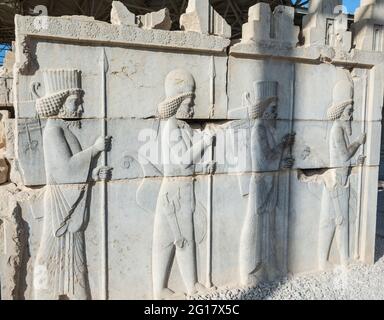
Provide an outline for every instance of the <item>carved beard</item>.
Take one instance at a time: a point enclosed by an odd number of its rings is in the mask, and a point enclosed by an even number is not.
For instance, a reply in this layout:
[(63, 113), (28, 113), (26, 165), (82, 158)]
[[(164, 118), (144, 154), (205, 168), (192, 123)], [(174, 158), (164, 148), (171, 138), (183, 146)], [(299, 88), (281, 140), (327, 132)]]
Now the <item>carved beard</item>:
[(192, 118), (194, 113), (192, 108), (188, 108), (189, 110), (187, 111), (185, 107), (184, 108), (183, 106), (179, 108), (176, 114), (176, 118), (185, 119), (190, 119)]
[(266, 120), (264, 122), (269, 126), (273, 128), (276, 128), (277, 120), (275, 115), (268, 114), (263, 116), (262, 120)]
[(81, 129), (81, 120), (78, 119), (81, 117), (81, 113), (80, 111), (70, 112), (65, 108), (61, 108), (59, 113), (59, 117), (64, 120), (65, 124), (68, 129), (73, 128)]
[(74, 128), (77, 129), (81, 129), (82, 124), (81, 121), (82, 120), (77, 120), (63, 119), (63, 120), (65, 124), (68, 129)]

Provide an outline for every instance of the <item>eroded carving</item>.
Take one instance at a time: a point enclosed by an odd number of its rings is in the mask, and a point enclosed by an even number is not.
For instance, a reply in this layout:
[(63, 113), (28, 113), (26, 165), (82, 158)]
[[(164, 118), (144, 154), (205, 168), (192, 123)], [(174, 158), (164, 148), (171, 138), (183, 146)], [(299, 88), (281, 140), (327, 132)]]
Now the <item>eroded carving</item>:
[(139, 16), (138, 17), (140, 21), (140, 27), (144, 28), (145, 29), (151, 29), (170, 30), (172, 25), (172, 20), (170, 16), (169, 9), (168, 11), (167, 7), (156, 12), (151, 12), (147, 14)]
[(1, 298), (4, 300), (14, 300), (23, 299), (26, 286), (27, 263), (30, 256), (28, 247), (29, 229), (27, 224), (24, 220), (19, 202), (25, 200), (31, 196), (28, 192), (20, 190), (17, 186), (11, 183), (0, 187), (0, 266), (1, 288)]
[(195, 92), (195, 80), (189, 72), (181, 69), (177, 69), (169, 73), (165, 81), (165, 89), (167, 98), (158, 106), (158, 117), (164, 121), (160, 132), (161, 145), (161, 164), (164, 176), (157, 199), (154, 226), (152, 257), (153, 293), (155, 299), (162, 299), (173, 298), (181, 296), (168, 288), (168, 281), (175, 256), (188, 295), (206, 291), (206, 287), (199, 283), (197, 277), (195, 232), (194, 221), (196, 206), (194, 183), (195, 164), (200, 160), (202, 152), (212, 145), (213, 135), (205, 133), (201, 140), (193, 141), (193, 132), (188, 123), (179, 119), (190, 119), (193, 115), (193, 111)]
[[(332, 106), (328, 109), (327, 116), (328, 120), (332, 122), (329, 138), (329, 143), (330, 168), (321, 174), (313, 175), (308, 177), (301, 173), (299, 178), (303, 181), (322, 183), (324, 187), (321, 202), (321, 207), (319, 233), (319, 245), (318, 258), (319, 268), (323, 270), (327, 268), (333, 238), (335, 238), (339, 255), (340, 263), (345, 266), (349, 264), (350, 254), (349, 235), (350, 217), (352, 214), (350, 206), (351, 189), (350, 182), (352, 163), (352, 159), (359, 149), (366, 142), (366, 134), (362, 133), (358, 139), (351, 143), (349, 139), (352, 133), (352, 126), (354, 107), (354, 88), (352, 80), (349, 77), (348, 71), (341, 71), (340, 73), (344, 79), (339, 80), (334, 89)], [(364, 157), (359, 157), (358, 164), (362, 164)]]
[(25, 36), (20, 38), (22, 51), (21, 57), (21, 61), (18, 61), (18, 65), (20, 74), (25, 75), (33, 75), (39, 68), (39, 64), (37, 60), (36, 51), (36, 42), (32, 41), (28, 36)]
[(0, 112), (0, 185), (7, 182), (8, 181), (9, 169), (8, 164), (5, 158), (6, 148), (6, 136), (5, 121), (8, 117), (8, 112)]
[[(34, 268), (34, 294), (36, 299), (87, 299), (91, 297), (89, 287), (84, 232), (87, 227), (90, 216), (89, 209), (91, 187), (87, 184), (92, 177), (104, 175), (107, 168), (99, 167), (93, 170), (94, 161), (99, 154), (107, 149), (110, 143), (110, 138), (102, 136), (98, 138), (95, 144), (86, 149), (82, 148), (76, 136), (71, 130), (71, 125), (81, 117), (84, 92), (81, 88), (81, 71), (70, 70), (44, 70), (43, 75), (46, 95), (36, 100), (36, 107), (39, 117), (47, 119), (43, 134), (44, 161), (47, 183), (44, 194), (43, 230)], [(64, 185), (77, 183), (71, 187)]]
[(239, 257), (240, 278), (241, 284), (255, 286), (260, 280), (272, 279), (281, 273), (277, 267), (274, 247), (276, 210), (278, 198), (279, 170), (292, 167), (294, 159), (287, 152), (294, 142), (294, 134), (288, 134), (278, 143), (276, 128), (278, 93), (278, 83), (269, 81), (254, 82), (254, 92), (255, 100), (252, 101), (250, 93), (244, 93), (244, 105), (242, 109), (233, 111), (237, 113), (243, 113), (249, 120), (245, 122), (250, 132), (250, 140), (247, 144), (247, 155), (250, 161), (252, 174), (248, 172), (240, 177), (240, 186), (242, 195), (248, 198), (247, 210), (241, 233)]

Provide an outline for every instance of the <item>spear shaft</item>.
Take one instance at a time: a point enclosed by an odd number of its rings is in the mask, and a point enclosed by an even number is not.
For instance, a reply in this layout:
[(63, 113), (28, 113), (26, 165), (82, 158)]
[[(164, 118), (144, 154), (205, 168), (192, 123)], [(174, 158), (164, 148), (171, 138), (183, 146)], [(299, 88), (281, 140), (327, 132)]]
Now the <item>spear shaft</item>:
[[(102, 244), (102, 258), (101, 256), (102, 264), (102, 275), (101, 284), (102, 300), (108, 300), (108, 284), (109, 276), (108, 267), (109, 269), (108, 260), (108, 221), (107, 198), (107, 184), (106, 180), (101, 180), (101, 208)], [(106, 137), (107, 133), (107, 74), (109, 67), (105, 49), (103, 49), (101, 62), (102, 70), (102, 114), (102, 137)], [(102, 166), (107, 166), (108, 158), (107, 152), (106, 150), (102, 152)]]

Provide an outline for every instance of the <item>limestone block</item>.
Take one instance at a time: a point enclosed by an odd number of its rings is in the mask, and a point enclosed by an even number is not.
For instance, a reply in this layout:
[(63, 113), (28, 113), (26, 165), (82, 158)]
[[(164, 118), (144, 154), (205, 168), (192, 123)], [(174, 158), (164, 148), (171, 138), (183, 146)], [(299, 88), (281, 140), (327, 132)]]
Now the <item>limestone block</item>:
[[(108, 67), (106, 82), (111, 91), (108, 95), (108, 117), (124, 117), (147, 118), (155, 115), (158, 103), (164, 99), (163, 81), (167, 74), (174, 68), (183, 67), (185, 63), (184, 56), (180, 55), (179, 51), (190, 47), (188, 63), (196, 79), (196, 105), (194, 117), (199, 118), (207, 117), (220, 118), (226, 116), (227, 102), (225, 91), (226, 85), (226, 66), (227, 58), (221, 54), (224, 47), (218, 53), (211, 46), (220, 43), (225, 39), (186, 32), (172, 32), (160, 30), (145, 30), (136, 28), (134, 33), (141, 33), (145, 39), (154, 41), (158, 39), (169, 44), (178, 42), (172, 50), (164, 49), (168, 47), (162, 43), (160, 51), (150, 50), (146, 47), (133, 48), (129, 45), (125, 47), (118, 46), (106, 49), (109, 68)], [(23, 88), (18, 94), (17, 112), (19, 117), (34, 117), (36, 113), (35, 108), (35, 100), (37, 96), (44, 96), (45, 92), (42, 75), (42, 70), (51, 68), (64, 69), (70, 66), (82, 71), (82, 84), (85, 94), (83, 98), (84, 118), (102, 118), (100, 104), (102, 91), (98, 90), (91, 94), (86, 94), (101, 86), (101, 76), (104, 71), (101, 63), (103, 50), (97, 47), (80, 45), (66, 46), (56, 43), (41, 41), (32, 45), (36, 47), (36, 52), (39, 70), (30, 76), (21, 76), (18, 80)], [(52, 50), (56, 52), (61, 51), (59, 60), (53, 54), (46, 54)], [(72, 24), (87, 27), (81, 22), (73, 19)], [(204, 54), (195, 55), (199, 47), (204, 48)], [(74, 56), (81, 56), (85, 59), (73, 59)], [(67, 19), (60, 19), (60, 23), (67, 23)], [(91, 24), (98, 28), (99, 21)], [(151, 88), (152, 94), (148, 95), (147, 90)], [(208, 52), (214, 53), (214, 58)], [(75, 43), (80, 44), (74, 37)], [(129, 106), (125, 105), (129, 100)], [(107, 24), (102, 27), (111, 26)], [(228, 46), (229, 41), (225, 40)]]
[(352, 44), (352, 33), (348, 29), (347, 14), (343, 12), (342, 6), (342, 2), (338, 0), (321, 1), (323, 2), (312, 1), (310, 5), (309, 14), (303, 18), (303, 35), (305, 39), (305, 46), (318, 45), (322, 46), (327, 45), (333, 47), (335, 50), (348, 52), (351, 48)]
[[(290, 254), (289, 261), (289, 271), (293, 273), (302, 272), (308, 272), (318, 269), (319, 257), (319, 237), (324, 233), (325, 229), (322, 229), (321, 214), (319, 211), (314, 212), (311, 208), (315, 207), (320, 208), (322, 199), (324, 195), (325, 190), (324, 186), (315, 181), (314, 177), (327, 174), (327, 171), (303, 173), (299, 172), (297, 177), (293, 177), (291, 189), (292, 190), (290, 215), (292, 215), (292, 219), (289, 226), (290, 233), (289, 238), (290, 248), (300, 248), (300, 250), (294, 251), (289, 250)], [(349, 251), (351, 261), (359, 259), (368, 263), (373, 262), (374, 242), (372, 236), (375, 232), (375, 227), (374, 220), (375, 210), (369, 206), (367, 201), (372, 201), (376, 204), (377, 192), (361, 195), (360, 183), (367, 185), (366, 183), (374, 182), (377, 178), (378, 167), (364, 167), (361, 177), (361, 168), (353, 168), (350, 178), (349, 203), (349, 213), (347, 218), (342, 222), (349, 224)], [(340, 259), (336, 241), (331, 244), (329, 260), (325, 267), (326, 270), (340, 263)], [(358, 243), (356, 238), (358, 233), (360, 238), (362, 231), (371, 233), (369, 237)], [(312, 182), (304, 182), (306, 178), (312, 180)], [(356, 248), (359, 248), (359, 255), (356, 254)], [(301, 261), (301, 265), (297, 264), (297, 261)], [(359, 225), (359, 233), (357, 230), (357, 225)], [(308, 224), (308, 221), (316, 222)], [(308, 239), (303, 242), (303, 238)], [(304, 212), (308, 214), (301, 214)]]
[(242, 42), (256, 41), (263, 40), (269, 40), (271, 33), (271, 27), (272, 15), (271, 10), (269, 4), (265, 3), (257, 3), (257, 4), (249, 8), (249, 14), (248, 22), (243, 25), (242, 36)]
[(22, 211), (18, 201), (25, 197), (26, 193), (22, 192), (13, 184), (8, 184), (0, 186), (0, 270), (1, 284), (0, 291), (2, 300), (14, 300), (23, 299), (25, 288), (24, 280), (26, 275), (28, 257), (28, 227), (22, 216)]
[(0, 67), (0, 106), (10, 106), (12, 102), (13, 98), (12, 97), (12, 77), (8, 76), (5, 72), (2, 73)]
[(377, 1), (362, 1), (360, 7), (356, 10), (354, 23), (352, 26), (354, 41), (357, 49), (373, 51), (384, 52), (384, 22), (383, 18), (384, 12), (384, 2), (381, 0)]
[(172, 25), (172, 21), (170, 16), (169, 11), (166, 7), (156, 12), (151, 12), (147, 14), (140, 16), (139, 15), (140, 23), (140, 27), (142, 27), (145, 29), (153, 29), (170, 30)]
[(279, 41), (283, 41), (295, 43), (298, 42), (298, 36), (300, 31), (300, 27), (294, 25), (294, 19), (295, 11), (293, 7), (283, 6), (280, 5), (276, 7), (273, 13), (273, 28), (272, 26), (273, 32), (273, 38)]
[(111, 23), (114, 25), (121, 25), (136, 26), (136, 18), (135, 14), (131, 13), (128, 9), (122, 2), (118, 1), (113, 1), (112, 4), (111, 19)]
[(14, 150), (15, 146), (15, 132), (14, 127), (15, 119), (9, 119), (4, 123), (5, 131), (6, 147), (4, 151), (4, 156), (9, 160), (11, 160), (15, 158), (15, 154)]
[[(272, 15), (268, 5), (260, 3), (250, 9), (248, 26), (253, 26), (227, 57), (228, 39), (194, 32), (158, 30), (79, 19), (49, 17), (48, 30), (34, 30), (32, 17), (16, 17), (15, 118), (6, 120), (7, 147), (14, 148), (15, 155), (9, 159), (12, 180), (20, 190), (24, 184), (32, 187), (27, 196), (15, 199), (19, 204), (29, 258), (23, 262), (22, 298), (79, 299), (182, 299), (218, 288), (256, 285), (260, 281), (273, 281), (290, 273), (313, 272), (357, 262), (373, 263), (374, 245), (383, 87), (382, 57), (379, 53), (354, 50), (340, 55), (331, 47), (297, 47), (291, 9), (279, 6)], [(195, 21), (204, 21), (200, 8), (209, 2), (192, 2)], [(323, 239), (331, 237), (329, 232), (337, 234), (339, 244)], [(337, 30), (345, 30), (345, 20), (341, 19), (335, 26)], [(325, 1), (321, 10), (330, 14), (328, 5), (337, 1)], [(4, 243), (4, 228), (0, 227), (0, 243)], [(60, 269), (58, 261), (73, 261)], [(6, 258), (0, 253), (1, 273)], [(17, 252), (15, 262), (23, 256)]]
[(8, 179), (9, 170), (8, 165), (4, 158), (0, 158), (0, 185), (5, 183), (9, 180)]
[(211, 34), (220, 36), (226, 38), (231, 38), (231, 28), (229, 24), (216, 12), (207, 0), (189, 0), (187, 9), (185, 14), (181, 15), (180, 20), (180, 24), (182, 29), (186, 31), (191, 31), (200, 33), (205, 34)]
[(300, 27), (294, 26), (294, 12), (293, 8), (284, 6), (277, 6), (272, 14), (269, 4), (260, 2), (249, 8), (248, 18), (248, 22), (243, 25), (242, 39), (242, 43), (270, 41), (283, 42), (296, 44), (298, 42), (299, 28)]
[[(72, 245), (67, 242), (66, 248), (77, 247), (76, 258), (70, 254), (75, 251), (68, 250), (66, 257), (72, 257), (73, 264), (67, 264), (62, 270), (66, 273), (65, 280), (74, 283), (70, 292), (66, 290), (54, 289), (55, 285), (59, 286), (60, 280), (47, 274), (46, 270), (55, 270), (60, 273), (58, 269), (59, 264), (55, 262), (55, 255), (60, 255), (57, 238), (51, 238), (56, 230), (52, 229), (56, 226), (49, 223), (57, 211), (47, 210), (43, 202), (54, 200), (47, 188), (36, 189), (39, 194), (20, 203), (21, 208), (25, 222), (29, 228), (28, 243), (29, 257), (27, 268), (28, 272), (24, 276), (26, 287), (24, 294), (25, 299), (56, 299), (63, 295), (73, 300), (74, 295), (76, 299), (103, 299), (101, 284), (105, 265), (102, 260), (102, 253), (106, 245), (103, 241), (101, 223), (102, 219), (101, 190), (100, 184), (92, 185), (81, 184), (61, 186), (56, 191), (66, 200), (73, 203), (74, 212), (71, 219), (71, 226), (60, 237), (64, 239), (71, 237), (73, 241)], [(83, 189), (88, 191), (87, 196), (81, 198), (80, 202), (74, 204), (79, 197), (83, 195)], [(73, 231), (80, 227), (82, 231), (78, 231), (78, 238), (74, 239)], [(51, 257), (47, 259), (37, 259), (38, 256)], [(62, 209), (64, 204), (60, 202), (58, 209)], [(81, 201), (86, 201), (86, 211)], [(48, 232), (43, 234), (44, 227)], [(50, 252), (47, 246), (50, 242)], [(73, 271), (67, 273), (68, 269)]]

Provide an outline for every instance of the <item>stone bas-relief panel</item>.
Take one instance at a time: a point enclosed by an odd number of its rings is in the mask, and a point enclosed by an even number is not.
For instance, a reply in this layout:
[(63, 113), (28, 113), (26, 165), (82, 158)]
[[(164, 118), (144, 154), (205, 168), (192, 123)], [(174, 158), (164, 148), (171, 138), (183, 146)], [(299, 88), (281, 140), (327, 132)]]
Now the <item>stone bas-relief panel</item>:
[[(101, 79), (106, 72), (108, 118), (147, 118), (156, 116), (157, 104), (164, 99), (164, 80), (167, 74), (174, 69), (185, 68), (191, 72), (196, 80), (196, 105), (194, 118), (209, 118), (218, 119), (226, 117), (227, 109), (226, 84), (226, 73), (227, 57), (222, 54), (213, 52), (202, 53), (146, 50), (137, 48), (115, 47), (104, 48), (99, 46), (68, 44), (64, 46), (60, 43), (44, 41), (36, 41), (36, 55), (40, 69), (33, 75), (20, 77), (19, 91), (18, 114), (20, 118), (32, 117), (35, 115), (34, 102), (35, 94), (43, 96), (46, 90), (43, 85), (43, 75), (41, 70), (50, 69), (54, 66), (55, 69), (65, 69), (69, 66), (82, 71), (82, 87), (84, 91), (84, 118), (102, 118), (103, 85)], [(104, 70), (103, 63), (105, 49), (108, 69)], [(82, 56), (82, 59), (73, 59), (78, 56)]]
[[(332, 197), (330, 190), (325, 184), (330, 182), (325, 180), (334, 173), (331, 169), (300, 171), (296, 172), (296, 176), (291, 179), (289, 234), (289, 248), (288, 269), (290, 273), (312, 272), (316, 270), (329, 270), (337, 266), (358, 261), (363, 256), (368, 253), (369, 259), (373, 260), (372, 241), (362, 241), (361, 237), (371, 228), (370, 222), (376, 215), (376, 208), (370, 204), (377, 202), (377, 193), (373, 192), (363, 195), (360, 199), (361, 191), (372, 183), (376, 183), (378, 175), (378, 167), (357, 167), (352, 169), (348, 176), (348, 181), (345, 188), (339, 192), (337, 197)], [(312, 210), (316, 207), (322, 210)], [(344, 209), (348, 205), (348, 212)], [(333, 192), (338, 192), (336, 187)]]
[[(207, 228), (208, 215), (207, 211), (209, 178), (202, 176), (194, 179), (195, 199), (195, 209), (193, 213), (180, 212), (184, 217), (177, 215), (182, 235), (187, 237), (188, 228), (192, 227), (195, 249), (196, 276), (201, 285), (199, 293), (209, 292), (208, 284), (220, 287), (231, 285), (236, 287), (240, 282), (239, 265), (248, 265), (254, 263), (252, 270), (261, 264), (256, 273), (259, 280), (274, 279), (286, 271), (285, 261), (282, 257), (286, 244), (285, 233), (286, 220), (285, 199), (283, 195), (276, 199), (277, 207), (269, 211), (250, 214), (262, 218), (260, 237), (270, 236), (270, 240), (256, 256), (239, 255), (239, 249), (250, 244), (242, 244), (239, 236), (249, 221), (245, 221), (250, 198), (241, 194), (237, 176), (216, 175), (213, 180), (212, 207), (212, 240), (211, 257), (208, 252), (207, 241), (210, 232)], [(151, 291), (153, 284), (153, 258), (160, 252), (153, 252), (154, 228), (162, 228), (156, 215), (139, 207), (136, 196), (142, 182), (139, 180), (117, 181), (109, 185), (110, 200), (113, 204), (110, 209), (109, 231), (110, 273), (110, 299), (142, 298), (147, 299), (153, 298)], [(185, 248), (176, 249), (176, 256), (171, 262), (171, 267), (167, 268), (168, 288), (174, 292), (172, 298), (179, 299), (188, 293), (185, 281), (186, 272), (183, 268), (182, 252)], [(265, 180), (271, 189), (266, 198), (275, 192), (280, 194), (286, 192), (286, 175), (277, 173), (255, 175), (252, 179)], [(156, 198), (162, 187), (162, 178), (148, 178), (148, 182), (154, 187), (148, 191), (147, 196)], [(127, 292), (126, 287), (135, 282), (135, 292)], [(172, 249), (169, 245), (156, 247), (156, 250)], [(275, 263), (274, 273), (268, 272), (270, 263)], [(211, 260), (211, 273), (207, 266), (208, 256)], [(253, 176), (249, 175), (242, 178), (251, 180)], [(243, 237), (253, 238), (252, 233)], [(136, 283), (137, 278), (143, 279), (140, 283)], [(156, 211), (156, 202), (151, 206)], [(187, 239), (185, 246), (189, 245), (190, 239)], [(228, 187), (234, 192), (228, 193)]]
[[(17, 17), (14, 140), (10, 139), (16, 158), (11, 164), (11, 172), (21, 173), (21, 181), (10, 178), (18, 189), (31, 192), (17, 201), (2, 221), (16, 220), (26, 225), (25, 258), (12, 260), (17, 267), (6, 272), (7, 279), (21, 270), (20, 296), (29, 299), (183, 299), (224, 287), (253, 286), (261, 282), (275, 280), (290, 273), (311, 272), (353, 263), (373, 261), (376, 199), (383, 86), (377, 56), (347, 54), (345, 59), (327, 56), (334, 48), (315, 48), (308, 42), (304, 50), (296, 41), (297, 28), (292, 25), (293, 11), (280, 6), (273, 13), (274, 24), (281, 17), (268, 39), (269, 47), (259, 52), (257, 25), (271, 22), (259, 14), (270, 10), (263, 4), (250, 9), (247, 38), (226, 54), (229, 41), (225, 38), (190, 32), (145, 29), (132, 25), (134, 15), (126, 12), (130, 21), (114, 15), (112, 25), (86, 18), (48, 18), (49, 29), (36, 30), (30, 17)], [(207, 21), (196, 9), (188, 18), (188, 24)], [(279, 44), (276, 55), (264, 53)], [(245, 47), (252, 47), (254, 52), (241, 52)], [(6, 291), (14, 284), (8, 281)]]
[(74, 228), (74, 221), (79, 222), (79, 214), (74, 214), (67, 222), (72, 225), (65, 233), (59, 235), (54, 229), (55, 211), (47, 209), (46, 204), (50, 194), (49, 187), (38, 188), (34, 197), (25, 198), (20, 203), (22, 218), (29, 227), (28, 242), (27, 246), (28, 256), (24, 266), (26, 272), (23, 276), (26, 285), (23, 297), (27, 299), (46, 299), (50, 300), (65, 299), (101, 299), (101, 279), (100, 270), (103, 266), (100, 253), (104, 245), (100, 239), (101, 221), (101, 188), (100, 184), (79, 184), (75, 185), (56, 186), (57, 191), (69, 201), (73, 198), (77, 198), (85, 188), (88, 192), (85, 216), (81, 228), (76, 232)]
[[(252, 165), (251, 152), (252, 130), (258, 127), (255, 121), (248, 121), (236, 120), (217, 126), (215, 130), (216, 135), (215, 144), (213, 148), (217, 174), (234, 174), (248, 172), (268, 172), (283, 169), (287, 164), (287, 160), (291, 158), (295, 160), (292, 164), (292, 169), (313, 169), (330, 167), (329, 142), (332, 126), (332, 121), (296, 121), (293, 128), (295, 134), (295, 142), (290, 153), (289, 147), (282, 148), (278, 159), (275, 165), (271, 162), (261, 162), (265, 158), (271, 157), (271, 150), (279, 145), (289, 133), (290, 122), (286, 121), (277, 121), (276, 128), (267, 121), (263, 122), (273, 129), (272, 135), (274, 140), (262, 148), (257, 135), (252, 134), (258, 149), (256, 158), (258, 162)], [(113, 169), (112, 180), (133, 179), (144, 177), (161, 177), (163, 170), (163, 165), (161, 161), (161, 137), (159, 133), (164, 126), (164, 121), (153, 119), (146, 120), (132, 119), (116, 119), (108, 121), (107, 130), (109, 135), (113, 136), (112, 143), (113, 147), (109, 153), (108, 163)], [(46, 121), (29, 120), (23, 119), (18, 121), (19, 133), (18, 161), (25, 185), (36, 186), (44, 185), (46, 180), (45, 175), (44, 158), (41, 132), (45, 129)], [(365, 156), (364, 165), (369, 166), (377, 166), (379, 162), (377, 150), (379, 133), (381, 132), (381, 123), (374, 122), (370, 124), (364, 154), (362, 148), (351, 157), (351, 166), (359, 166), (359, 158)], [(102, 120), (82, 120), (81, 125), (69, 122), (69, 128), (78, 138), (81, 146), (85, 148), (92, 146), (100, 135), (102, 126)], [(195, 173), (199, 175), (205, 173), (209, 156), (206, 151), (195, 165)], [(352, 135), (347, 138), (352, 143), (360, 138), (363, 124), (355, 121), (352, 124)], [(194, 141), (198, 141), (208, 130), (200, 125), (193, 125)], [(101, 165), (102, 160), (98, 159), (97, 165)], [(187, 175), (178, 172), (173, 175)], [(126, 136), (133, 137), (127, 140)]]
[[(369, 94), (374, 90), (380, 96), (382, 92), (382, 77), (380, 68), (365, 69), (355, 68), (349, 72), (346, 68), (335, 66), (331, 64), (309, 64), (282, 60), (242, 57), (231, 55), (229, 59), (228, 119), (241, 119), (248, 116), (244, 110), (248, 104), (257, 104), (259, 95), (257, 85), (263, 81), (276, 81), (278, 85), (277, 93), (278, 119), (287, 120), (300, 120), (323, 121), (327, 119), (327, 110), (334, 103), (336, 83), (347, 78), (353, 84), (354, 120), (359, 121), (381, 121), (381, 115), (382, 101), (375, 95)], [(240, 82), (236, 81), (240, 74), (243, 80)]]

